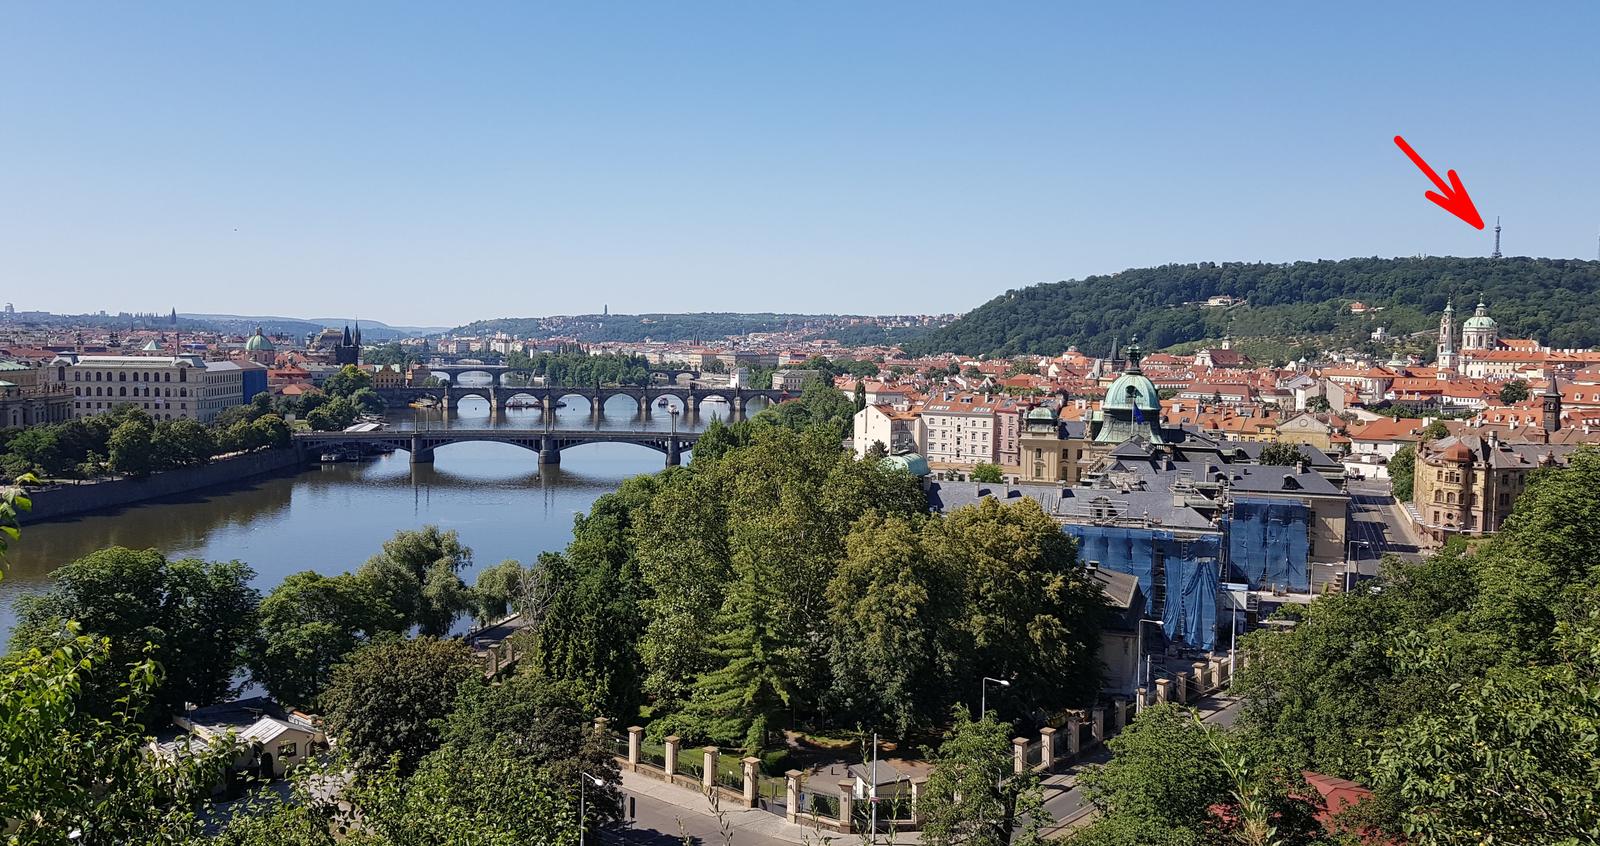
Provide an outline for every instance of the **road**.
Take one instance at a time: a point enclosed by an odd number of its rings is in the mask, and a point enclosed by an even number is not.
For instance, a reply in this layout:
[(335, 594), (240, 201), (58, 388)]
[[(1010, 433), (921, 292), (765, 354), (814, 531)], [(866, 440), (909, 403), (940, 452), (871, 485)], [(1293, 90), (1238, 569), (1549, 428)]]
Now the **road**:
[(1390, 494), (1387, 480), (1350, 481), (1346, 488), (1352, 498), (1351, 517), (1347, 539), (1358, 572), (1363, 576), (1377, 576), (1379, 562), (1384, 554), (1394, 554), (1406, 560), (1415, 561), (1421, 558), (1419, 541), (1401, 507)]
[[(1087, 824), (1094, 811), (1083, 791), (1076, 784), (1077, 774), (1087, 765), (1106, 763), (1110, 756), (1107, 748), (1102, 745), (1073, 765), (1067, 772), (1050, 776), (1044, 781), (1045, 799), (1044, 806), (1055, 822), (1046, 830), (1047, 836), (1056, 837)], [(1226, 729), (1231, 727), (1237, 717), (1241, 700), (1226, 696), (1215, 696), (1202, 701), (1198, 706), (1206, 722)]]

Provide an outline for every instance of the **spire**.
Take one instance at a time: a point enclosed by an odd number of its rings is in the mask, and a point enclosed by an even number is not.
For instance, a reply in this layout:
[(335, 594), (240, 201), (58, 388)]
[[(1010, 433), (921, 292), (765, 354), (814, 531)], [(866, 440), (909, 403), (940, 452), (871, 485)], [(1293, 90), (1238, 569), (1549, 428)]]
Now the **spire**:
[(1501, 245), (1501, 229), (1500, 216), (1497, 216), (1494, 230), (1495, 235), (1494, 248), (1490, 258), (1494, 259), (1498, 259), (1502, 258)]
[(342, 336), (341, 345), (347, 347), (352, 344), (352, 338), (349, 325), (348, 324), (344, 326)]
[(1128, 365), (1125, 372), (1132, 373), (1140, 373), (1140, 360), (1142, 355), (1142, 351), (1139, 345), (1137, 335), (1131, 337), (1127, 352)]
[(1542, 403), (1544, 416), (1543, 427), (1547, 434), (1552, 434), (1560, 428), (1560, 420), (1562, 409), (1562, 403), (1559, 385), (1555, 372), (1552, 370)]

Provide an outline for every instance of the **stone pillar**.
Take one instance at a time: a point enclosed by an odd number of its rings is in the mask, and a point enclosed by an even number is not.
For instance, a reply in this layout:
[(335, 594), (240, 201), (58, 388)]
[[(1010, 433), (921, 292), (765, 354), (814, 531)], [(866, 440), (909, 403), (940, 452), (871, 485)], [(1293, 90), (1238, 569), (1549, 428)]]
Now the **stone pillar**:
[(1156, 704), (1163, 704), (1169, 701), (1170, 694), (1171, 680), (1163, 678), (1156, 680)]
[(627, 728), (629, 741), (628, 750), (628, 762), (632, 770), (636, 772), (642, 759), (642, 740), (645, 728), (638, 726), (631, 726)]
[(792, 824), (798, 823), (798, 805), (801, 792), (800, 787), (801, 771), (792, 769), (785, 772), (786, 780), (786, 821)]
[(1197, 661), (1192, 664), (1193, 672), (1192, 676), (1194, 684), (1194, 698), (1196, 701), (1211, 690), (1207, 683), (1207, 664), (1202, 661)]
[(1187, 673), (1183, 672), (1176, 672), (1173, 677), (1175, 700), (1178, 704), (1186, 704), (1188, 700), (1188, 692)]
[(1081, 712), (1075, 710), (1068, 713), (1066, 726), (1067, 737), (1067, 751), (1070, 758), (1077, 759), (1081, 752)]
[(702, 789), (709, 791), (714, 787), (718, 763), (719, 749), (715, 746), (704, 746), (703, 750), (704, 756), (703, 760), (704, 768), (702, 774)]
[(672, 776), (676, 773), (679, 748), (681, 738), (676, 735), (670, 735), (664, 739), (665, 750), (664, 755), (664, 770), (667, 780), (671, 781)]
[(914, 825), (921, 827), (923, 820), (921, 802), (921, 797), (925, 789), (926, 777), (913, 779), (910, 783), (911, 811)]
[(1027, 768), (1026, 755), (1027, 751), (1028, 741), (1025, 737), (1017, 737), (1012, 740), (1013, 748), (1013, 765), (1014, 773), (1019, 774), (1026, 772)]
[(1213, 657), (1208, 660), (1207, 666), (1208, 682), (1208, 688), (1215, 690), (1220, 690), (1221, 686), (1221, 661), (1217, 658)]
[(1105, 708), (1097, 706), (1091, 712), (1092, 737), (1096, 744), (1103, 744), (1105, 740)]
[(1127, 700), (1119, 697), (1113, 700), (1113, 709), (1111, 725), (1112, 732), (1119, 732), (1125, 727), (1127, 714), (1126, 713)]
[(1142, 687), (1136, 689), (1135, 710), (1135, 715), (1141, 712), (1148, 704), (1147, 689)]
[(758, 785), (760, 758), (754, 757), (745, 757), (741, 760), (743, 767), (743, 796), (745, 807), (750, 808), (759, 808), (759, 796)]
[(1219, 687), (1224, 685), (1231, 686), (1232, 681), (1231, 666), (1231, 659), (1219, 659), (1217, 663), (1219, 675)]
[(554, 465), (558, 466), (560, 463), (560, 450), (555, 448), (553, 440), (549, 438), (544, 438), (540, 443), (540, 448), (538, 454), (538, 461), (540, 465)]
[(1057, 756), (1057, 729), (1050, 727), (1040, 728), (1041, 748), (1041, 760), (1047, 771), (1051, 770)]
[(603, 716), (595, 717), (593, 723), (596, 732), (603, 734), (606, 732), (609, 723), (609, 719)]
[(837, 783), (839, 790), (839, 809), (840, 831), (846, 833), (852, 830), (855, 780), (841, 780)]

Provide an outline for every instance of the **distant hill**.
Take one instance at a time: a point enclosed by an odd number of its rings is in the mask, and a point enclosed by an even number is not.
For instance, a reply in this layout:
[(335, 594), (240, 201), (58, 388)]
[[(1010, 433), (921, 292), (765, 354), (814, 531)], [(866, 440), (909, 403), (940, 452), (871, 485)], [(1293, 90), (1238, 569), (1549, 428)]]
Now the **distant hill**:
[(249, 333), (259, 326), (269, 334), (287, 335), (300, 337), (324, 328), (338, 328), (359, 323), (365, 341), (381, 341), (435, 334), (444, 331), (445, 327), (392, 326), (378, 321), (349, 318), (301, 318), (220, 314), (180, 313), (179, 317), (210, 325), (222, 331)]
[(775, 313), (655, 313), (631, 315), (626, 314), (557, 316), (540, 318), (501, 318), (478, 321), (450, 330), (454, 334), (473, 335), (500, 332), (527, 337), (557, 335), (572, 337), (585, 342), (615, 341), (628, 342), (651, 340), (673, 342), (720, 339), (728, 336), (755, 333), (820, 329), (833, 321), (836, 316)]
[[(1116, 336), (1124, 343), (1136, 333), (1146, 349), (1165, 348), (1231, 334), (1233, 338), (1317, 338), (1356, 344), (1380, 325), (1394, 335), (1434, 329), (1447, 300), (1453, 293), (1459, 321), (1470, 315), (1481, 294), (1505, 337), (1533, 337), (1558, 348), (1590, 347), (1600, 343), (1600, 261), (1518, 258), (1364, 258), (1284, 264), (1208, 263), (1153, 267), (1008, 291), (947, 326), (906, 342), (908, 353), (951, 352), (970, 355), (1059, 354), (1072, 344), (1091, 355), (1105, 355)], [(1244, 300), (1247, 304), (1228, 308), (1203, 306), (1207, 299), (1221, 294)], [(1385, 308), (1377, 315), (1352, 316), (1347, 307), (1353, 300)]]

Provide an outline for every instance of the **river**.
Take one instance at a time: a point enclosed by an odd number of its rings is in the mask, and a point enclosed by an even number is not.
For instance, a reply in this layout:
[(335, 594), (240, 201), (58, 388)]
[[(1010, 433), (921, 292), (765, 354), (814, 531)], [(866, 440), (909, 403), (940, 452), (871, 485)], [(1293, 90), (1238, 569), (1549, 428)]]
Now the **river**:
[[(256, 585), (264, 594), (290, 573), (308, 569), (330, 574), (357, 568), (397, 531), (432, 524), (455, 530), (473, 551), (475, 565), (491, 565), (509, 558), (531, 563), (542, 551), (563, 549), (570, 538), (573, 518), (628, 477), (661, 470), (664, 455), (645, 447), (626, 444), (586, 444), (563, 451), (560, 466), (539, 466), (536, 454), (516, 446), (478, 442), (439, 447), (433, 464), (412, 466), (404, 451), (366, 462), (325, 465), (108, 512), (25, 526), (20, 542), (13, 545), (4, 579), (0, 581), (0, 638), (9, 637), (17, 596), (48, 590), (51, 570), (97, 549), (111, 545), (158, 549), (170, 558), (192, 556), (210, 560), (241, 560), (256, 570)], [(447, 420), (438, 412), (402, 410), (391, 414), (391, 428), (490, 427), (488, 403), (468, 398)], [(668, 430), (675, 421), (665, 408), (654, 408), (648, 420), (639, 420), (634, 400), (617, 396), (606, 404), (599, 428)], [(555, 410), (557, 428), (591, 428), (590, 408), (581, 398), (567, 397), (569, 407)], [(502, 428), (544, 428), (538, 409), (510, 409), (491, 423)], [(678, 416), (676, 426), (691, 431), (727, 412), (727, 405), (707, 402), (694, 424)], [(475, 575), (469, 570), (462, 575), (470, 585)]]

